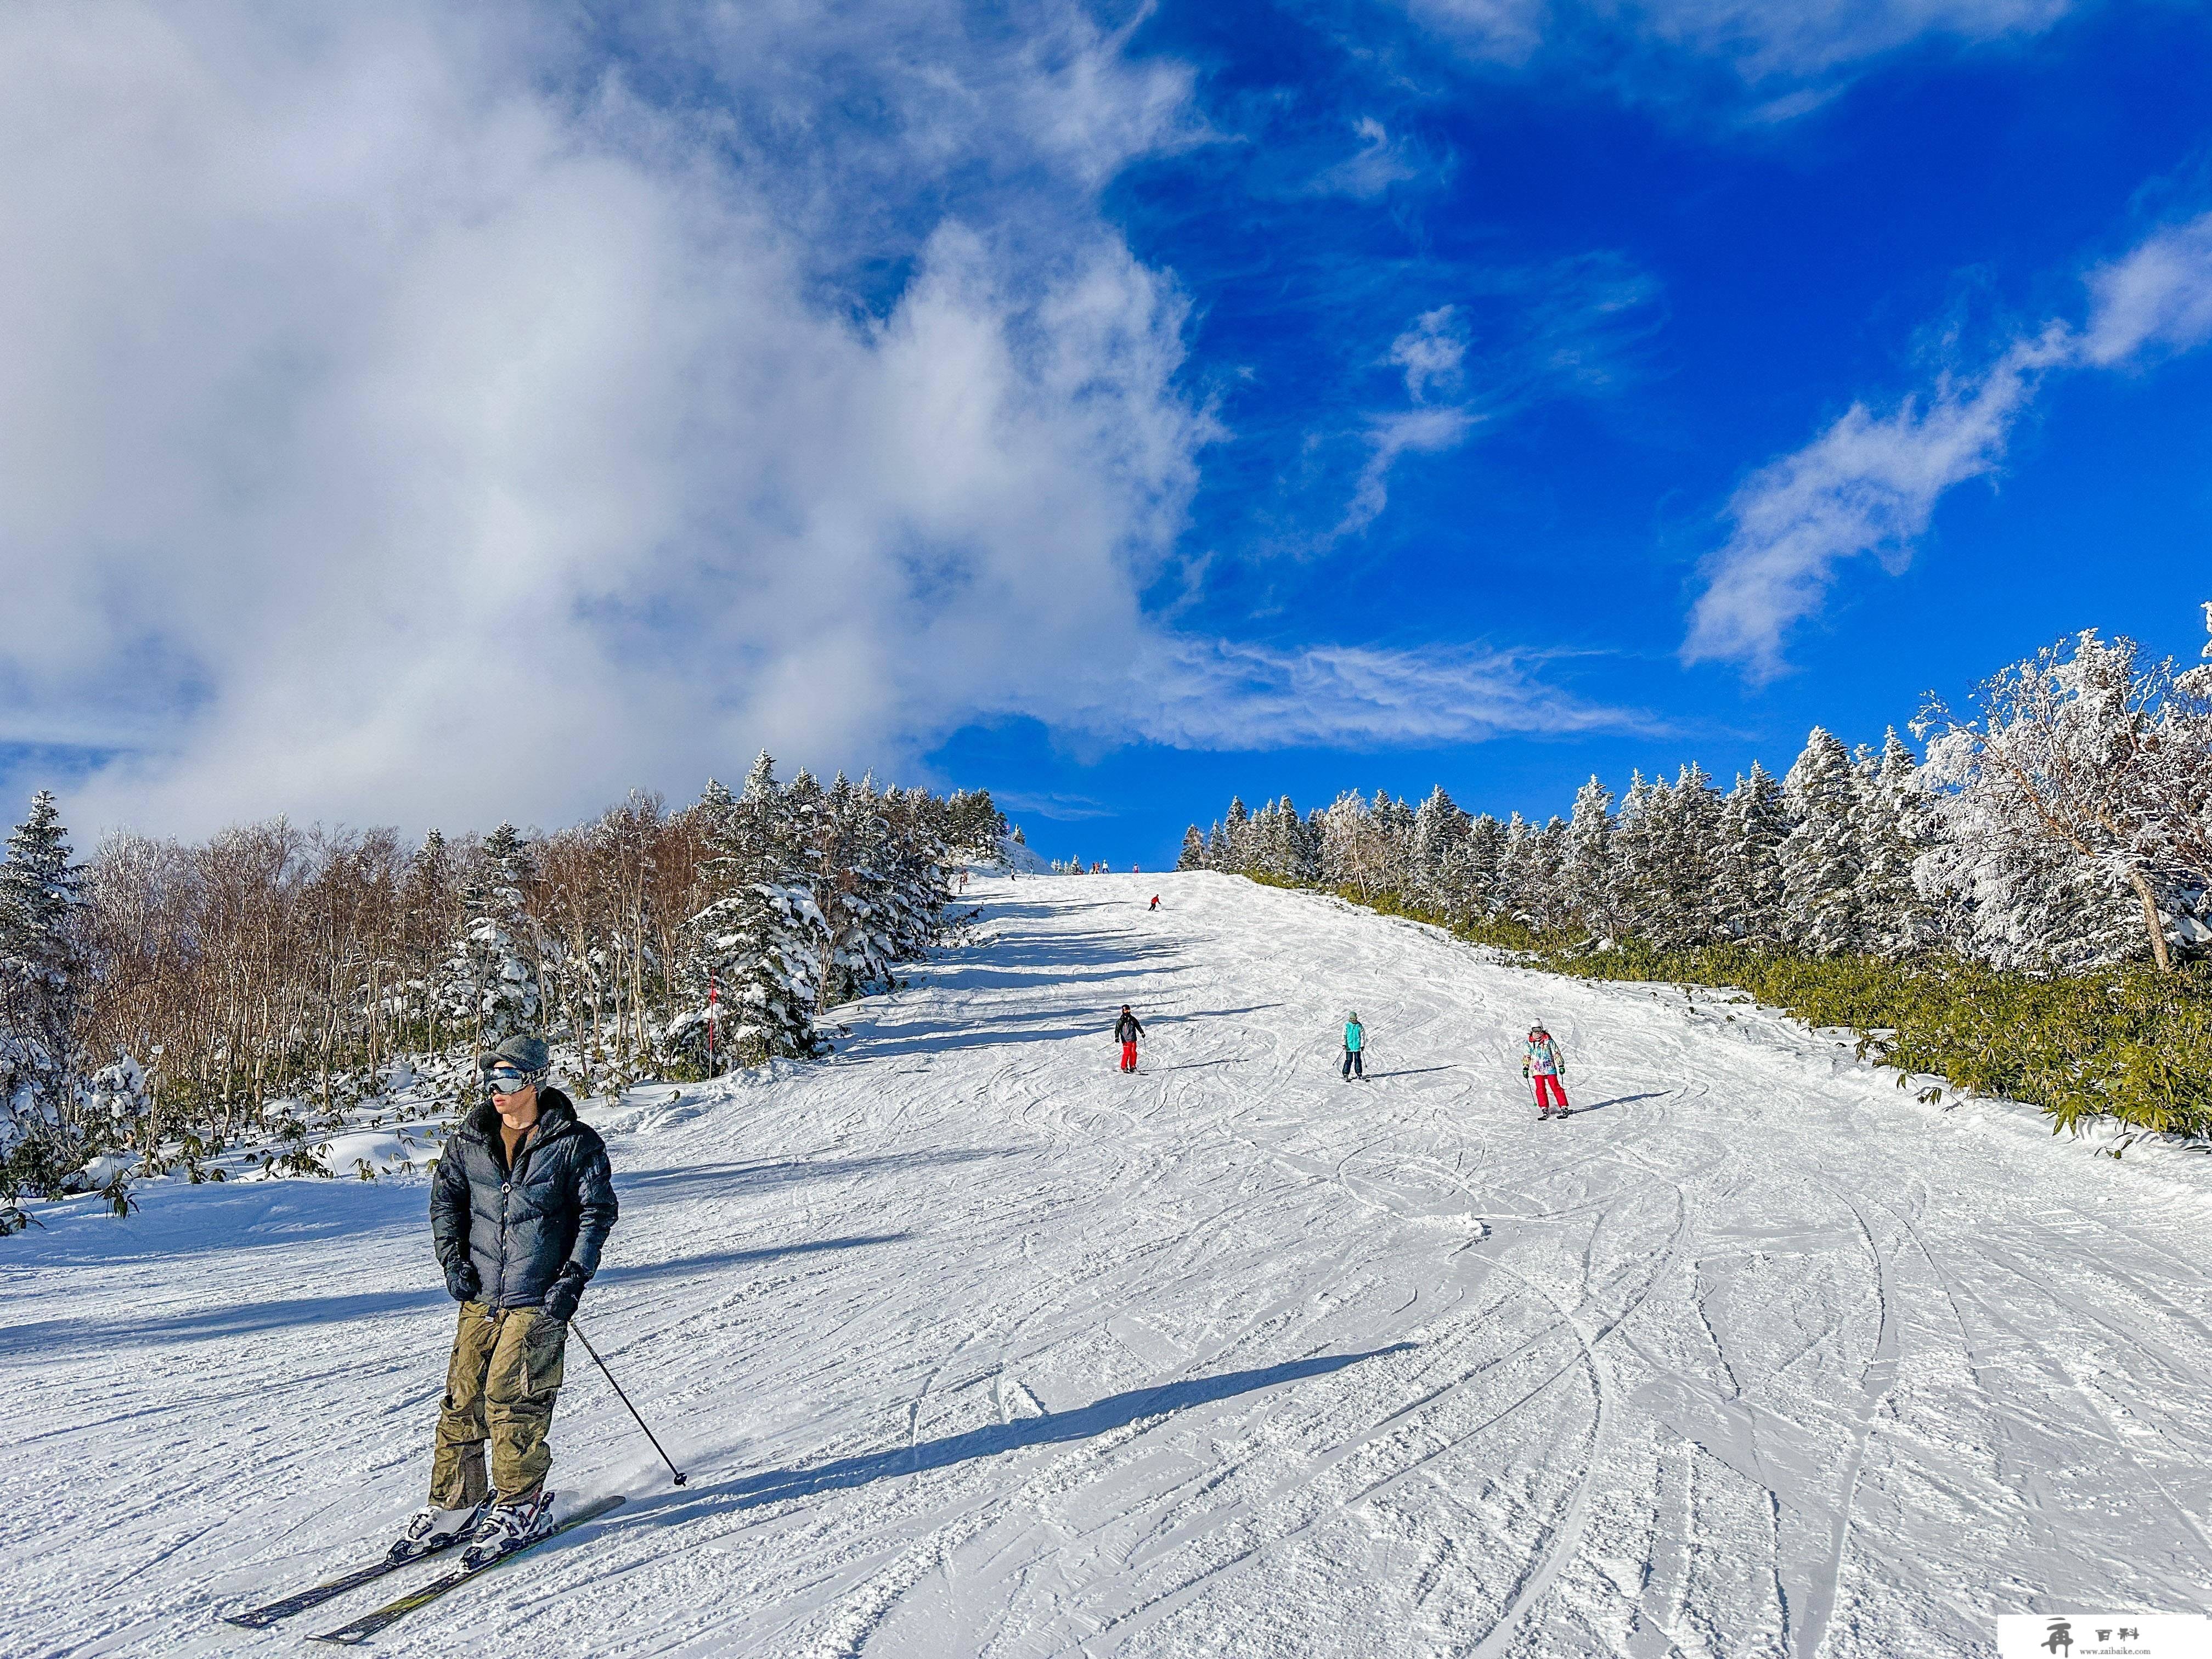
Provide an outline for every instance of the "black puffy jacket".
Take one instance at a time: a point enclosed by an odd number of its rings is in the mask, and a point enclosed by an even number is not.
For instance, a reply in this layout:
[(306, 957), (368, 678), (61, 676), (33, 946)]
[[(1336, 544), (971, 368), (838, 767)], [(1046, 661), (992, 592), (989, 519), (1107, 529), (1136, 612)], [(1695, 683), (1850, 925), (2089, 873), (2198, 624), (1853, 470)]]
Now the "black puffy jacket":
[(500, 1119), (489, 1101), (467, 1115), (446, 1145), (431, 1182), (430, 1209), (434, 1245), (441, 1267), (451, 1270), (466, 1255), (477, 1270), (483, 1300), (495, 1309), (538, 1306), (563, 1267), (573, 1261), (587, 1278), (597, 1270), (603, 1244), (618, 1214), (607, 1152), (599, 1134), (577, 1118), (572, 1102), (557, 1089), (540, 1089), (538, 1119), (512, 1171), (507, 1169)]

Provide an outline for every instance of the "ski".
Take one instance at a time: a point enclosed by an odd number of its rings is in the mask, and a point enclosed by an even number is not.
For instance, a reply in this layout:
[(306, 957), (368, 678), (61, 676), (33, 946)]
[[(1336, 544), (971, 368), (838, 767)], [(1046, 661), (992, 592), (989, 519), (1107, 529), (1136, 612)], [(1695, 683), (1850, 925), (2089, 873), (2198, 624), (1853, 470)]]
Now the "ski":
[(262, 1629), (394, 1571), (429, 1559), (466, 1540), (465, 1532), (420, 1554), (398, 1560), (384, 1558), (276, 1601), (237, 1613), (223, 1615), (224, 1622), (244, 1628)]
[(309, 1639), (351, 1645), (362, 1644), (407, 1614), (428, 1604), (483, 1573), (489, 1572), (554, 1538), (608, 1513), (625, 1501), (621, 1494), (596, 1499), (538, 1537), (477, 1568), (459, 1567), (346, 1625)]

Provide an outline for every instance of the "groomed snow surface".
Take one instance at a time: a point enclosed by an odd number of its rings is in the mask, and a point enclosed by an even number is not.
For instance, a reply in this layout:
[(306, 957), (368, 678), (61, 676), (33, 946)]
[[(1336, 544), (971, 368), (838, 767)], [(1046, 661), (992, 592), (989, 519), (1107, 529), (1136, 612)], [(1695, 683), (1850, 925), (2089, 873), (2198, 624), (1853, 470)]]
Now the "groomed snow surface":
[[(2098, 1158), (2009, 1108), (1924, 1105), (1838, 1048), (1746, 1006), (1527, 975), (1420, 927), (1224, 877), (1196, 875), (977, 880), (978, 933), (896, 994), (858, 1006), (837, 1059), (702, 1089), (650, 1086), (586, 1109), (610, 1140), (624, 1212), (580, 1321), (693, 1479), (677, 1491), (580, 1347), (570, 1345), (553, 1482), (568, 1495), (629, 1494), (617, 1514), (401, 1623), (379, 1645), (403, 1655), (1955, 1655), (1994, 1652), (1993, 1613), (2076, 1607), (2201, 1612), (2212, 1570), (2206, 1185), (2195, 1160)], [(263, 1633), (216, 1618), (362, 1559), (421, 1501), (453, 1315), (430, 1263), (420, 1174), (380, 1180), (149, 1186), (142, 1214), (119, 1223), (88, 1199), (44, 1210), (49, 1230), (0, 1243), (0, 1399), (5, 1401), (0, 1649), (12, 1656), (277, 1652), (434, 1571), (422, 1565)], [(1536, 1015), (1561, 1039), (1577, 1115), (1539, 1123), (1518, 1076), (1518, 1037)], [(1143, 1073), (1119, 1076), (1107, 1029), (1123, 1000), (1146, 1023)], [(1372, 1034), (1369, 1083), (1338, 1080), (1340, 1020), (1355, 1007)]]

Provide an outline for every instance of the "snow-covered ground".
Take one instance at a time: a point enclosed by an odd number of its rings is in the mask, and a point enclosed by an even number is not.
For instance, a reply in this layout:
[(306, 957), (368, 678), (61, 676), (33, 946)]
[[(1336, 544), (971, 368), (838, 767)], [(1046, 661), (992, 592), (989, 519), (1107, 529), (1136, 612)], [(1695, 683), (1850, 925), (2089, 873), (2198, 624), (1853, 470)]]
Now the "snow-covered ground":
[[(613, 1516), (400, 1624), (380, 1645), (415, 1654), (1901, 1656), (1991, 1653), (1993, 1613), (2080, 1606), (2201, 1612), (2212, 1577), (2212, 1357), (2203, 1161), (2097, 1158), (2010, 1108), (1927, 1106), (1821, 1039), (1720, 1000), (1528, 975), (1412, 925), (1214, 875), (977, 881), (982, 927), (902, 991), (858, 1006), (837, 1060), (706, 1089), (643, 1088), (587, 1110), (610, 1137), (624, 1212), (580, 1321), (693, 1477), (677, 1491), (580, 1350), (571, 1345), (554, 1481), (571, 1494), (629, 1493)], [(420, 1175), (374, 1181), (153, 1183), (127, 1222), (84, 1200), (43, 1210), (49, 1231), (1, 1243), (0, 1649), (12, 1656), (276, 1652), (415, 1582), (404, 1574), (267, 1632), (234, 1631), (216, 1616), (356, 1560), (420, 1499), (453, 1316), (428, 1257)], [(1513, 1056), (1532, 1015), (1561, 1038), (1578, 1115), (1536, 1122)], [(1147, 1023), (1143, 1073), (1118, 1076), (1106, 1029), (1123, 1000)], [(1338, 1081), (1339, 1024), (1349, 1007), (1368, 1023), (1372, 1081)]]

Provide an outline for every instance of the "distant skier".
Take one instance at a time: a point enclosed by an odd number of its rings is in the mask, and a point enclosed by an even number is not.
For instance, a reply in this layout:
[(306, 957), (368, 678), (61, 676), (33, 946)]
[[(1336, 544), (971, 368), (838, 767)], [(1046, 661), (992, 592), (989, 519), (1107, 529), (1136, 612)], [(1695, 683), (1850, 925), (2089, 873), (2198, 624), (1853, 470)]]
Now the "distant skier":
[(1565, 1067), (1554, 1040), (1540, 1024), (1532, 1026), (1524, 1045), (1523, 1063), (1524, 1081), (1533, 1079), (1540, 1117), (1550, 1118), (1556, 1104), (1557, 1114), (1563, 1117), (1571, 1113), (1562, 1085)]
[[(548, 1434), (562, 1376), (567, 1326), (619, 1212), (605, 1146), (562, 1091), (548, 1086), (548, 1045), (538, 1036), (514, 1035), (477, 1058), (489, 1097), (465, 1116), (447, 1142), (429, 1184), (432, 1242), (450, 1294), (461, 1306), (436, 1435), (429, 1498), (389, 1552), (394, 1559), (410, 1559), (470, 1534), (463, 1565), (483, 1564), (551, 1529), (553, 1492), (542, 1484), (553, 1459)], [(490, 1483), (485, 1474), (485, 1441), (490, 1440)]]
[(1343, 1079), (1348, 1082), (1356, 1075), (1364, 1082), (1364, 1028), (1355, 1011), (1348, 1013), (1344, 1038)]
[(1120, 1070), (1124, 1073), (1134, 1073), (1137, 1069), (1138, 1041), (1143, 1031), (1141, 1024), (1133, 1016), (1129, 1005), (1122, 1005), (1119, 1017), (1114, 1029), (1114, 1037), (1121, 1046)]
[(1153, 895), (1152, 898), (1148, 908), (1150, 911), (1157, 911), (1159, 907), (1159, 898), (1158, 895)]

